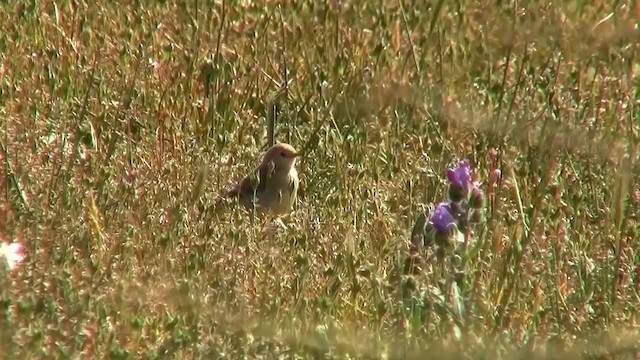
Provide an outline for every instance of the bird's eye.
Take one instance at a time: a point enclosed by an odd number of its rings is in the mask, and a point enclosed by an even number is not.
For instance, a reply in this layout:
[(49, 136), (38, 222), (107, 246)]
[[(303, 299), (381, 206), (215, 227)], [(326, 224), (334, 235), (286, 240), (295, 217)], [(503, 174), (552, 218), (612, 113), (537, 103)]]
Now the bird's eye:
[(286, 157), (286, 156), (285, 152), (280, 152), (280, 156), (285, 157)]

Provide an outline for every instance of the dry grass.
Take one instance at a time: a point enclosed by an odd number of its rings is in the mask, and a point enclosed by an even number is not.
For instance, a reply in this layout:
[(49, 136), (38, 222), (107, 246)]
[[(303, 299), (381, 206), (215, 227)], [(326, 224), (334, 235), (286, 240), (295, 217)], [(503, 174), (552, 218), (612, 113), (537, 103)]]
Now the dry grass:
[[(0, 283), (0, 351), (4, 358), (214, 358), (425, 358), (516, 358), (561, 357), (635, 358), (640, 284), (638, 140), (638, 5), (630, 2), (564, 2), (455, 1), (451, 2), (364, 1), (232, 2), (212, 2), (4, 2), (1, 9), (0, 44), (1, 190), (0, 235), (26, 242), (29, 262)], [(430, 260), (432, 249), (423, 250), (422, 272), (406, 272), (411, 226), (422, 206), (446, 197), (445, 169), (467, 156), (486, 186), (490, 169), (500, 168), (504, 178), (488, 192), (487, 224), (477, 230), (461, 265), (441, 266)], [(300, 168), (305, 194), (283, 229), (273, 233), (236, 211), (206, 222), (198, 210), (211, 205), (222, 188), (248, 171), (267, 144), (267, 119), (274, 104), (277, 110), (276, 137), (308, 152)]]

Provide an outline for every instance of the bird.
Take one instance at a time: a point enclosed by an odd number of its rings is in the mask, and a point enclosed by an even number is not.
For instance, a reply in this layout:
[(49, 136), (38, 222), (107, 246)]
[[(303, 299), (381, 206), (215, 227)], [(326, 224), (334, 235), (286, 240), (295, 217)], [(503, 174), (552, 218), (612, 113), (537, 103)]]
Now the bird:
[(222, 199), (237, 199), (240, 204), (249, 211), (255, 211), (259, 216), (268, 213), (275, 215), (282, 215), (290, 212), (296, 200), (300, 183), (297, 170), (295, 166), (298, 158), (303, 155), (291, 145), (286, 143), (277, 142), (263, 154), (261, 163), (252, 173), (245, 177), (230, 188), (222, 195)]

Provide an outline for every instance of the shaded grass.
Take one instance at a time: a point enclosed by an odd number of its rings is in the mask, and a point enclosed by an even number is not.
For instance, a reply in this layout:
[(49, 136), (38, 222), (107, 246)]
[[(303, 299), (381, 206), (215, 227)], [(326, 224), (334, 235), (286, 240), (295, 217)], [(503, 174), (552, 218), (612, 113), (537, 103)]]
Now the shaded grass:
[[(1, 282), (1, 350), (11, 357), (185, 358), (294, 357), (421, 357), (426, 352), (448, 356), (493, 357), (583, 355), (588, 351), (633, 356), (638, 302), (637, 264), (638, 155), (637, 84), (635, 7), (619, 2), (614, 10), (600, 4), (555, 2), (543, 5), (502, 2), (404, 3), (392, 2), (221, 2), (122, 4), (24, 2), (1, 5), (1, 16), (18, 20), (2, 24), (1, 104), (3, 159), (0, 235), (24, 240), (29, 250), (28, 266)], [(412, 223), (422, 206), (445, 197), (444, 170), (463, 157), (470, 158), (485, 185), (491, 168), (500, 168), (503, 177), (489, 193), (487, 226), (475, 230), (473, 251), (466, 255), (463, 269), (444, 268), (428, 260), (431, 250), (424, 250), (421, 273), (409, 273), (405, 266)], [(299, 166), (305, 194), (281, 232), (267, 232), (237, 211), (205, 223), (198, 210), (212, 204), (221, 188), (251, 169), (268, 142), (267, 117), (276, 106), (276, 139), (289, 142), (309, 154)], [(453, 281), (455, 270), (462, 270), (463, 278)]]

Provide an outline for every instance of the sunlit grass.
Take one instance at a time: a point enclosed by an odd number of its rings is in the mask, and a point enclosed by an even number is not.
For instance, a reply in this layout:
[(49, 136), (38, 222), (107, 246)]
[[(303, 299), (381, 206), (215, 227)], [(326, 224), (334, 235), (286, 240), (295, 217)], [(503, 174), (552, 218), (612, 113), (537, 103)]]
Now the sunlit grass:
[[(637, 6), (623, 2), (608, 4), (555, 1), (544, 5), (515, 2), (285, 2), (151, 2), (147, 4), (19, 1), (0, 5), (0, 33), (1, 237), (21, 240), (26, 245), (26, 264), (0, 281), (0, 358), (391, 358), (458, 357), (579, 356), (594, 353), (630, 358), (636, 355), (640, 271), (637, 236), (639, 195), (638, 156)], [(303, 189), (296, 211), (283, 219), (286, 227), (276, 231), (236, 209), (214, 218), (201, 216), (225, 187), (251, 170), (268, 143), (268, 126), (275, 109), (275, 137), (307, 153), (298, 166)], [(446, 169), (468, 157), (487, 193), (486, 223), (475, 230), (459, 264), (435, 262), (432, 248), (420, 250), (417, 267), (410, 267), (410, 234), (422, 207), (447, 197)], [(487, 189), (490, 171), (500, 169), (502, 178)]]

